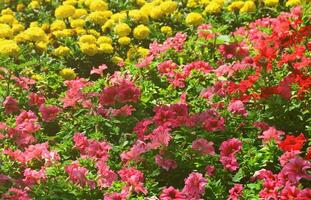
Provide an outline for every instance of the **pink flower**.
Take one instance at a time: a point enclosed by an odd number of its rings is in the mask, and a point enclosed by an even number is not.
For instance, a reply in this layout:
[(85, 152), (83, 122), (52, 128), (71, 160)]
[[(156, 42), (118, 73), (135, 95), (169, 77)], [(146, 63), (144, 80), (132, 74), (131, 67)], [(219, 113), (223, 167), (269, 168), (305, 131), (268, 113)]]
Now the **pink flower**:
[(86, 94), (82, 92), (82, 89), (90, 84), (88, 81), (82, 78), (76, 78), (78, 79), (65, 81), (65, 83), (68, 88), (62, 101), (63, 101), (63, 108), (71, 107), (75, 107), (77, 103), (82, 103), (87, 100), (87, 96)]
[(26, 164), (34, 159), (39, 160), (45, 160), (45, 166), (49, 166), (52, 162), (60, 160), (60, 158), (57, 152), (48, 150), (49, 146), (47, 142), (39, 144), (31, 145), (24, 149), (26, 150), (23, 152), (19, 150), (12, 151), (11, 149), (7, 149), (3, 151), (3, 153), (8, 155), (14, 159), (16, 161)]
[(133, 83), (127, 82), (123, 82), (119, 85), (112, 86), (110, 87), (106, 87), (100, 95), (100, 104), (105, 105), (113, 105), (117, 103), (134, 103), (138, 101), (140, 97), (141, 93), (141, 90), (134, 85)]
[(150, 139), (151, 143), (149, 143), (149, 147), (153, 149), (159, 148), (160, 146), (164, 146), (164, 147), (168, 146), (170, 141), (172, 138), (169, 132), (170, 132), (171, 129), (164, 126), (159, 126), (158, 128), (154, 129), (152, 133), (144, 138), (149, 139)]
[(204, 178), (202, 174), (196, 172), (192, 172), (185, 180), (185, 185), (182, 191), (187, 197), (187, 199), (191, 199), (192, 198), (197, 199), (201, 198), (199, 197), (205, 193), (205, 185), (207, 184), (207, 180)]
[(127, 117), (125, 116), (130, 116), (132, 115), (132, 111), (133, 113), (136, 109), (133, 106), (129, 105), (125, 105), (118, 109), (113, 109), (111, 113), (111, 114), (113, 117), (122, 116)]
[(282, 189), (282, 190), (279, 196), (279, 199), (282, 200), (286, 200), (297, 199), (298, 194), (299, 196), (300, 191), (296, 186), (292, 186), (288, 184)]
[(108, 68), (107, 65), (103, 64), (101, 65), (99, 65), (98, 68), (95, 68), (93, 67), (90, 73), (92, 75), (93, 74), (97, 74), (101, 76), (103, 75), (103, 71), (107, 69)]
[(11, 96), (7, 96), (3, 103), (3, 105), (5, 109), (5, 113), (8, 114), (15, 112), (17, 112), (19, 110), (18, 105), (18, 103), (16, 99), (15, 99)]
[(98, 160), (105, 161), (109, 158), (109, 153), (108, 151), (112, 148), (110, 144), (109, 144), (105, 141), (100, 142), (95, 140), (88, 140), (84, 135), (80, 133), (76, 133), (73, 138), (73, 139), (75, 143), (75, 147), (80, 151), (81, 155), (88, 157), (94, 158)]
[(116, 173), (110, 169), (109, 168), (106, 164), (106, 163), (100, 161), (98, 162), (97, 162), (96, 166), (98, 169), (98, 173), (99, 177), (97, 182), (99, 186), (103, 188), (107, 188), (111, 186), (115, 180), (117, 180), (118, 177)]
[(203, 24), (201, 25), (197, 28), (197, 30), (198, 36), (207, 40), (208, 40), (214, 37), (214, 33), (213, 35), (211, 28), (212, 30), (212, 26), (209, 24)]
[(299, 157), (295, 157), (288, 161), (283, 168), (280, 173), (285, 174), (283, 175), (287, 176), (288, 180), (292, 182), (292, 183), (296, 183), (302, 178), (309, 180), (311, 180), (311, 175), (307, 173), (309, 172), (311, 168), (311, 164), (309, 161), (303, 160), (303, 159)]
[(223, 142), (222, 143), (219, 149), (220, 149), (220, 161), (224, 166), (227, 169), (232, 172), (238, 169), (239, 165), (236, 158), (235, 159), (235, 154), (241, 150), (242, 146), (242, 142), (239, 140), (235, 138), (233, 138)]
[(215, 155), (214, 144), (213, 142), (210, 142), (205, 139), (201, 138), (199, 139), (198, 139), (192, 142), (192, 147), (193, 149), (198, 151), (203, 154), (204, 154), (213, 155), (211, 156)]
[(310, 188), (306, 188), (302, 190), (301, 190), (298, 195), (297, 200), (310, 200), (311, 198), (311, 190)]
[(257, 137), (263, 139), (264, 144), (265, 143), (267, 143), (271, 140), (274, 140), (276, 143), (280, 143), (281, 141), (281, 136), (285, 134), (283, 131), (276, 130), (274, 127), (270, 127), (269, 129), (263, 132), (261, 136)]
[(236, 114), (240, 114), (245, 117), (248, 115), (248, 114), (244, 106), (243, 102), (239, 100), (234, 100), (236, 101), (231, 101), (228, 107), (228, 111)]
[(28, 194), (26, 190), (24, 189), (19, 189), (11, 187), (8, 191), (10, 193), (8, 194), (3, 194), (2, 197), (3, 199), (14, 200), (31, 200), (31, 199)]
[(186, 200), (186, 198), (184, 194), (177, 189), (173, 188), (175, 187), (170, 186), (170, 187), (163, 189), (162, 193), (160, 195), (160, 200)]
[(203, 112), (198, 114), (197, 114), (193, 117), (193, 121), (194, 121), (198, 124), (202, 124), (203, 128), (208, 131), (213, 132), (217, 131), (221, 131), (225, 130), (224, 123), (225, 125), (225, 121), (224, 118), (219, 115), (220, 114), (213, 110), (207, 110)]
[(126, 152), (122, 152), (120, 156), (122, 161), (127, 163), (127, 162), (131, 161), (135, 161), (138, 162), (142, 160), (143, 159), (139, 156), (147, 151), (147, 144), (142, 141), (138, 140), (137, 140), (133, 146), (132, 146), (130, 150)]
[(242, 142), (239, 140), (235, 138), (231, 138), (233, 139), (229, 139), (223, 142), (222, 143), (219, 149), (220, 150), (220, 154), (223, 156), (227, 156), (234, 155), (241, 150), (242, 146)]
[(205, 167), (205, 170), (208, 176), (213, 176), (215, 171), (215, 166), (211, 165), (209, 165)]
[(229, 198), (228, 196), (227, 200), (238, 200), (241, 194), (242, 194), (243, 186), (242, 184), (235, 184), (234, 187), (229, 190)]
[(30, 93), (28, 97), (29, 100), (28, 103), (29, 106), (39, 106), (44, 103), (45, 103), (45, 99), (44, 96), (39, 95), (35, 93)]
[(79, 166), (79, 164), (75, 162), (72, 163), (72, 164), (65, 166), (65, 170), (68, 174), (71, 181), (78, 184), (82, 186), (87, 186), (87, 185), (94, 189), (95, 185), (94, 181), (88, 180), (86, 177), (88, 173), (88, 171), (86, 168)]
[(26, 90), (29, 90), (31, 85), (33, 85), (37, 82), (35, 80), (25, 77), (15, 77), (11, 79), (13, 80), (17, 83), (15, 84)]
[(293, 151), (288, 151), (282, 154), (279, 158), (279, 159), (281, 166), (284, 166), (287, 162), (293, 158), (294, 158), (302, 152), (295, 150)]
[(117, 193), (116, 192), (109, 194), (105, 194), (104, 196), (104, 200), (126, 200), (127, 198), (127, 194), (125, 193)]
[(38, 185), (41, 181), (45, 181), (46, 179), (45, 169), (43, 168), (39, 171), (33, 170), (29, 168), (28, 168), (26, 169), (25, 169), (24, 173), (24, 177), (23, 181), (26, 185), (31, 186), (37, 183)]
[(57, 116), (57, 114), (62, 110), (58, 107), (53, 105), (49, 106), (47, 106), (43, 104), (41, 104), (39, 110), (41, 112), (42, 116), (42, 120), (45, 122), (50, 122), (54, 120)]
[(133, 130), (137, 135), (138, 139), (140, 139), (140, 140), (144, 138), (145, 133), (148, 129), (148, 126), (152, 124), (153, 123), (152, 120), (148, 119), (144, 119), (140, 121), (135, 125), (135, 126)]
[(176, 63), (175, 64), (172, 60), (168, 60), (163, 62), (159, 64), (158, 64), (157, 68), (159, 72), (166, 75), (170, 77), (174, 76), (174, 70), (178, 67)]
[(178, 166), (177, 165), (176, 161), (170, 158), (164, 158), (160, 155), (158, 153), (155, 157), (156, 164), (161, 167), (167, 171), (169, 171), (170, 169), (174, 169)]
[(144, 187), (144, 182), (143, 184), (144, 178), (144, 176), (142, 172), (134, 168), (123, 168), (117, 173), (120, 175), (121, 181), (126, 182), (128, 187), (133, 187), (133, 188), (136, 193), (140, 193), (141, 192), (145, 194), (147, 194), (148, 193), (146, 189)]

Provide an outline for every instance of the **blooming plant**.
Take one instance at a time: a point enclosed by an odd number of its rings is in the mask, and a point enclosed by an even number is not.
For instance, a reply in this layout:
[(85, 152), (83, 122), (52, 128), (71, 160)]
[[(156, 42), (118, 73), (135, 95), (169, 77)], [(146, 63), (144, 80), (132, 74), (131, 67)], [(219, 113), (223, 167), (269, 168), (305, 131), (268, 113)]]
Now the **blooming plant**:
[(92, 199), (115, 200), (139, 199), (182, 200), (294, 199), (303, 200), (311, 199), (311, 122), (310, 118), (311, 56), (309, 3), (295, 0), (283, 2), (268, 0), (262, 2), (246, 1), (207, 1), (187, 0), (183, 1), (163, 0), (146, 1), (142, 0), (129, 1), (79, 0), (53, 1), (22, 0), (1, 2), (0, 34), (0, 198), (19, 200), (42, 199)]

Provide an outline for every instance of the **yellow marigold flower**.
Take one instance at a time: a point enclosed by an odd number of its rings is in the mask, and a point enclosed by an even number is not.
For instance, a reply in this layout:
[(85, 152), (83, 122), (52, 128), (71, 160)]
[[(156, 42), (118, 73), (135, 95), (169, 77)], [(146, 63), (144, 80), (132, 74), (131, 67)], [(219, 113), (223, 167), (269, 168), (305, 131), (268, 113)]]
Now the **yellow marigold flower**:
[(161, 28), (161, 32), (168, 36), (171, 36), (172, 34), (172, 28), (168, 26), (162, 26)]
[[(70, 5), (75, 6), (78, 2), (75, 0), (67, 0), (63, 2), (63, 5)], [(49, 2), (52, 0), (46, 0), (46, 2), (49, 1)]]
[(143, 12), (142, 10), (134, 9), (135, 10), (130, 10), (129, 12), (129, 16), (132, 20), (136, 22), (147, 23), (148, 21), (148, 15)]
[(87, 10), (83, 9), (76, 9), (75, 12), (71, 17), (71, 18), (76, 19), (81, 18), (85, 18), (86, 17), (88, 13)]
[(33, 21), (35, 22), (31, 22), (29, 26), (30, 27), (39, 27), (39, 25), (37, 21)]
[(112, 62), (115, 64), (117, 64), (124, 61), (121, 57), (117, 56), (113, 56), (112, 58)]
[(85, 20), (81, 19), (74, 19), (70, 21), (70, 26), (73, 28), (83, 28), (85, 24)]
[(127, 52), (127, 57), (129, 60), (133, 60), (139, 56), (137, 56), (138, 50), (138, 48), (136, 47), (131, 47)]
[(238, 11), (244, 6), (244, 2), (242, 1), (234, 1), (236, 2), (232, 2), (228, 7), (228, 11), (234, 12)]
[(100, 35), (100, 33), (94, 29), (89, 29), (87, 32), (92, 35), (96, 37), (99, 37)]
[(22, 32), (20, 33), (14, 37), (14, 40), (18, 43), (26, 41), (26, 38), (24, 32)]
[(20, 4), (17, 4), (16, 10), (19, 12), (23, 11), (25, 7), (26, 6), (22, 3), (18, 3)]
[[(24, 30), (26, 28), (21, 24), (14, 24), (12, 27), (13, 34), (16, 34)], [(1, 29), (0, 27), (0, 31), (1, 33)]]
[(112, 12), (110, 11), (97, 11), (90, 13), (88, 16), (88, 20), (96, 24), (102, 25), (107, 21), (110, 16), (111, 18)]
[(43, 80), (43, 77), (41, 75), (37, 74), (34, 74), (30, 77), (33, 79), (37, 81), (39, 81)]
[(97, 44), (85, 43), (81, 43), (79, 44), (81, 52), (89, 56), (93, 56), (98, 53), (98, 49), (96, 45)]
[(121, 45), (125, 45), (123, 46), (128, 45), (129, 45), (131, 41), (131, 38), (130, 38), (126, 36), (122, 37), (121, 36), (118, 40), (118, 43)]
[(31, 1), (28, 5), (28, 7), (32, 9), (36, 9), (40, 7), (40, 5), (38, 1)]
[(126, 36), (130, 34), (131, 32), (131, 28), (125, 23), (120, 23), (116, 25), (114, 30), (116, 34), (120, 37)]
[(205, 8), (204, 13), (207, 14), (205, 13), (211, 14), (220, 13), (221, 11), (222, 6), (219, 4), (213, 1), (209, 3)]
[(14, 15), (14, 12), (9, 8), (5, 8), (7, 9), (3, 9), (1, 12), (1, 15)]
[(108, 9), (108, 4), (102, 0), (95, 0), (91, 2), (89, 6), (90, 10), (93, 11), (103, 11)]
[(176, 11), (177, 7), (177, 3), (173, 1), (166, 1), (160, 4), (160, 6), (161, 10), (166, 14), (170, 14)]
[(10, 40), (0, 39), (0, 54), (8, 56), (13, 56), (18, 55), (18, 53), (20, 49), (16, 42), (12, 40)]
[(256, 10), (256, 6), (254, 2), (252, 1), (246, 1), (243, 6), (240, 10), (240, 13), (250, 12), (254, 12)]
[(46, 42), (40, 41), (42, 42), (38, 42), (35, 44), (37, 49), (44, 51), (47, 49), (48, 43)]
[(71, 5), (63, 5), (59, 6), (57, 9), (56, 7), (55, 13), (55, 17), (60, 19), (67, 18), (73, 15), (74, 15), (75, 11), (75, 7)]
[(108, 20), (107, 20), (101, 28), (103, 32), (105, 32), (109, 29), (114, 25), (114, 20), (110, 19)]
[(12, 38), (13, 36), (13, 32), (10, 26), (6, 24), (0, 24), (0, 38)]
[(2, 15), (0, 18), (0, 23), (5, 23), (11, 25), (16, 22), (17, 22), (17, 21), (13, 15), (4, 14), (6, 15)]
[(119, 22), (125, 20), (126, 20), (127, 16), (126, 12), (122, 12), (120, 13), (116, 13), (111, 16), (111, 19), (115, 22)]
[(148, 15), (149, 15), (151, 9), (152, 10), (154, 7), (154, 5), (150, 3), (147, 3), (143, 5), (140, 9), (142, 12)]
[(55, 31), (62, 30), (66, 29), (66, 25), (64, 21), (60, 20), (56, 20), (51, 24), (50, 29), (51, 31)]
[(145, 48), (141, 47), (138, 48), (138, 53), (141, 58), (142, 56), (142, 58), (147, 56), (149, 52), (149, 50)]
[(187, 3), (187, 5), (186, 6), (190, 8), (194, 8), (198, 6), (198, 2), (195, 0), (188, 0)]
[(114, 49), (111, 44), (103, 43), (101, 44), (100, 45), (100, 49), (99, 47), (100, 52), (107, 54), (109, 54), (113, 53)]
[(45, 31), (48, 31), (50, 27), (51, 26), (47, 23), (43, 23), (45, 24), (42, 24), (41, 28)]
[(140, 25), (138, 26), (134, 29), (133, 34), (135, 38), (140, 40), (144, 39), (148, 37), (150, 33), (150, 31), (148, 27), (143, 25)]
[(165, 13), (163, 12), (160, 6), (155, 6), (157, 7), (152, 8), (150, 12), (149, 10), (150, 14), (150, 17), (153, 19), (159, 19), (163, 17)]
[(74, 70), (75, 69), (69, 68), (65, 68), (61, 70), (60, 73), (59, 73), (62, 78), (66, 80), (72, 80), (76, 78), (76, 74)]
[(189, 13), (186, 18), (186, 24), (190, 25), (197, 26), (203, 23), (204, 20), (201, 14), (192, 12), (193, 13)]
[(224, 5), (224, 0), (213, 0), (213, 2), (217, 3), (222, 6)]
[(104, 43), (111, 44), (112, 44), (112, 39), (110, 37), (106, 36), (100, 36), (97, 40), (97, 44), (99, 44), (99, 45)]
[(85, 35), (86, 34), (86, 30), (82, 28), (76, 28), (75, 31), (77, 34), (77, 35), (81, 36), (79, 35)]
[(279, 0), (264, 0), (264, 4), (269, 7), (273, 7), (278, 5), (279, 4)]
[(290, 7), (300, 5), (303, 3), (299, 0), (288, 0), (286, 3), (286, 7)]
[(79, 40), (80, 43), (83, 43), (96, 44), (96, 38), (92, 35), (84, 35), (80, 37)]
[(31, 27), (27, 29), (24, 32), (25, 35), (27, 40), (29, 41), (36, 42), (45, 41), (47, 38), (47, 36), (45, 32), (39, 27)]
[(59, 46), (58, 48), (54, 49), (53, 54), (57, 56), (65, 56), (69, 54), (70, 53), (70, 49), (68, 47), (64, 46)]

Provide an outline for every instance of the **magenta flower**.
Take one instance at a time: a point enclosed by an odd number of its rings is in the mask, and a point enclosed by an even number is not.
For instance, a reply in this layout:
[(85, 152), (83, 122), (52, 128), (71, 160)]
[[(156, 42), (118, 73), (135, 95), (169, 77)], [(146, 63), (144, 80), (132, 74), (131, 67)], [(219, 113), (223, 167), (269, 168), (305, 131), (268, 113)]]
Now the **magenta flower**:
[(213, 147), (214, 143), (206, 140), (206, 139), (201, 138), (199, 139), (198, 139), (192, 142), (192, 147), (193, 149), (198, 151), (203, 154), (210, 155), (214, 156), (215, 154), (214, 145)]
[(202, 174), (196, 172), (192, 172), (185, 180), (185, 185), (182, 191), (187, 197), (187, 199), (193, 199), (191, 198), (198, 199), (199, 199), (201, 195), (203, 195), (205, 192), (205, 185), (207, 184), (207, 180), (204, 178)]
[(41, 112), (42, 116), (42, 120), (45, 122), (50, 122), (54, 120), (57, 116), (57, 114), (62, 110), (58, 107), (53, 105), (49, 106), (47, 106), (43, 104), (41, 104), (39, 110)]
[(242, 193), (243, 187), (243, 185), (241, 184), (235, 184), (234, 187), (229, 190), (229, 195), (227, 199), (228, 200), (238, 200)]
[(94, 189), (95, 185), (94, 181), (88, 180), (86, 177), (88, 173), (88, 171), (85, 167), (81, 167), (78, 163), (74, 162), (72, 164), (65, 166), (65, 170), (68, 174), (71, 181), (82, 186), (87, 186), (87, 185)]
[(5, 113), (8, 114), (15, 112), (17, 112), (19, 110), (18, 105), (18, 103), (16, 99), (15, 99), (11, 96), (7, 96), (3, 103), (4, 109), (5, 109)]
[(160, 195), (160, 200), (186, 200), (186, 198), (184, 194), (177, 189), (173, 188), (175, 187), (170, 186), (170, 187), (163, 189), (162, 193)]
[(271, 140), (273, 140), (277, 143), (280, 143), (281, 141), (281, 135), (282, 137), (285, 133), (282, 131), (277, 130), (273, 127), (268, 128), (270, 129), (264, 131), (261, 136), (257, 137), (263, 139), (264, 144), (265, 143), (267, 143)]
[(161, 167), (167, 171), (169, 171), (170, 169), (174, 169), (178, 166), (177, 165), (176, 161), (170, 158), (165, 158), (162, 156), (158, 154), (155, 157), (155, 161), (157, 165)]
[(311, 180), (311, 175), (307, 173), (310, 172), (311, 168), (311, 163), (299, 157), (295, 157), (293, 158), (287, 162), (280, 173), (284, 174), (288, 179), (290, 181), (293, 183), (295, 183), (299, 182), (299, 180), (303, 178), (309, 180)]

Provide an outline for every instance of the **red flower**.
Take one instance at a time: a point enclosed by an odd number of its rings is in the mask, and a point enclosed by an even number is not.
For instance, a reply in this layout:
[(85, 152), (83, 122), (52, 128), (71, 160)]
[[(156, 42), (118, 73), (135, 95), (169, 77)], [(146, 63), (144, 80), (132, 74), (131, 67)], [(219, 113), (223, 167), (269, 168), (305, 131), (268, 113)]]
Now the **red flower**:
[(301, 133), (300, 135), (296, 137), (291, 135), (287, 135), (285, 139), (279, 145), (279, 146), (283, 151), (287, 151), (296, 150), (300, 151), (304, 144), (304, 143), (306, 140), (305, 136)]
[(11, 96), (7, 96), (4, 102), (3, 101), (3, 105), (5, 109), (5, 113), (8, 114), (15, 112), (19, 110), (18, 105), (18, 103), (16, 99), (15, 99)]

